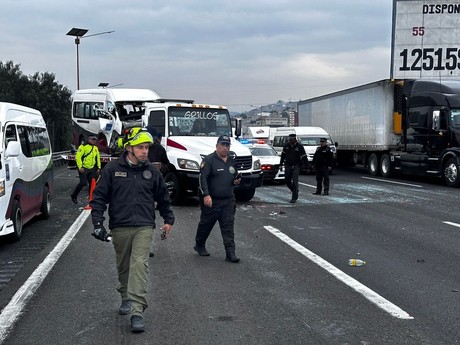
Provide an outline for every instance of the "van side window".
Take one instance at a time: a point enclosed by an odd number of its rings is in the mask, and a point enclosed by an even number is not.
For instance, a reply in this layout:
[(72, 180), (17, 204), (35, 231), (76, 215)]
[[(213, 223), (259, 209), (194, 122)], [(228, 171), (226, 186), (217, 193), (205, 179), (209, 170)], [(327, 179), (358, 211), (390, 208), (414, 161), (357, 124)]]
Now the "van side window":
[(75, 118), (88, 119), (97, 120), (99, 116), (100, 115), (96, 112), (95, 105), (97, 105), (99, 109), (104, 109), (104, 104), (101, 102), (74, 102), (73, 107), (73, 117)]
[(18, 131), (22, 150), (23, 154), (27, 157), (33, 157), (46, 155), (50, 155), (50, 144), (48, 134), (45, 128), (34, 127), (30, 126), (18, 126)]
[(15, 125), (9, 125), (6, 127), (5, 134), (5, 148), (6, 148), (9, 142), (12, 141), (17, 141), (17, 138), (16, 129)]

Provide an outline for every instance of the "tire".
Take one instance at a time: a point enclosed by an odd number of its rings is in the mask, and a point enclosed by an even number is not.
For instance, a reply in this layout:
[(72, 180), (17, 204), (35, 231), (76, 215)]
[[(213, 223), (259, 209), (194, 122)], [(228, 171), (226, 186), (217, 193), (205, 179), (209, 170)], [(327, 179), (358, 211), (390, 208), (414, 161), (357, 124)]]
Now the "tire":
[(378, 154), (372, 153), (369, 158), (368, 163), (368, 169), (369, 173), (373, 176), (377, 176), (379, 173), (379, 159), (377, 155)]
[(245, 202), (249, 201), (254, 197), (256, 189), (242, 189), (240, 190), (235, 190), (234, 192), (236, 201)]
[(18, 200), (14, 200), (12, 209), (11, 218), (13, 223), (14, 231), (14, 232), (9, 235), (10, 240), (14, 242), (19, 241), (22, 235), (23, 229), (23, 225), (22, 210), (21, 208)]
[(49, 188), (47, 187), (44, 188), (43, 198), (40, 210), (41, 216), (41, 218), (46, 220), (47, 219), (50, 217), (51, 207), (50, 197)]
[(449, 158), (446, 163), (443, 167), (443, 177), (445, 182), (447, 186), (454, 187), (458, 187), (460, 184), (460, 174), (459, 167), (457, 163), (457, 159), (453, 158)]
[(388, 154), (383, 154), (380, 160), (380, 172), (383, 177), (389, 177), (391, 173), (391, 166), (390, 155)]
[(167, 187), (170, 199), (171, 205), (178, 205), (181, 203), (182, 199), (182, 193), (180, 184), (178, 176), (174, 173), (170, 172), (166, 174), (165, 179), (165, 183)]

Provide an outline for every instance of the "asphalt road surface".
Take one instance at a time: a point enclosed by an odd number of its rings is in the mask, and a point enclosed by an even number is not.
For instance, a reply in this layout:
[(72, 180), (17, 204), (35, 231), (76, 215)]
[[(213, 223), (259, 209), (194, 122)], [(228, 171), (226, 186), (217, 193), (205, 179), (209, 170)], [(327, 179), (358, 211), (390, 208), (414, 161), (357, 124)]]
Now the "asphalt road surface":
[[(130, 334), (129, 317), (117, 315), (119, 303), (112, 245), (94, 240), (90, 235), (92, 228), (86, 219), (89, 211), (82, 210), (85, 203), (75, 207), (68, 194), (77, 182), (74, 170), (60, 169), (56, 174), (56, 194), (53, 200), (53, 216), (47, 221), (36, 221), (26, 226), (24, 236), (19, 243), (0, 243), (0, 270), (13, 269), (3, 280), (0, 296), (2, 311), (0, 329), (14, 315), (14, 323), (0, 331), (2, 344), (332, 344), (447, 344), (460, 344), (460, 290), (459, 250), (460, 215), (458, 208), (460, 190), (446, 187), (435, 180), (419, 179), (377, 179), (357, 170), (336, 172), (332, 177), (330, 196), (313, 196), (315, 177), (302, 175), (299, 200), (295, 205), (289, 204), (290, 194), (286, 186), (275, 184), (259, 188), (252, 202), (238, 204), (235, 230), (239, 265), (224, 261), (225, 255), (218, 226), (214, 230), (207, 244), (211, 257), (200, 257), (192, 250), (199, 213), (197, 201), (191, 198), (184, 206), (174, 207), (176, 222), (169, 240), (161, 241), (159, 230), (155, 235), (155, 257), (150, 260), (150, 307), (145, 311), (146, 333)], [(29, 295), (25, 293), (12, 308), (12, 301), (27, 279), (41, 263), (50, 261), (50, 255), (55, 262), (41, 284)], [(367, 261), (364, 267), (352, 267), (347, 264), (351, 257)], [(61, 239), (67, 239), (66, 249), (58, 246)], [(61, 250), (58, 256), (54, 250), (57, 245)]]

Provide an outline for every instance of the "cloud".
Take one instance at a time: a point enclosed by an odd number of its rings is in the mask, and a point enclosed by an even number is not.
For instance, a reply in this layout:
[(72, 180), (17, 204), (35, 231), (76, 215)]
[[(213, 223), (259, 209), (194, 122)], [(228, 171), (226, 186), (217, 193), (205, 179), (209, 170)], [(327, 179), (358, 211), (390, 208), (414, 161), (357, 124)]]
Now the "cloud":
[[(238, 110), (253, 104), (266, 104), (282, 99), (304, 99), (313, 93), (335, 89), (341, 85), (353, 85), (389, 76), (391, 21), (391, 1), (347, 1), (331, 0), (326, 3), (298, 0), (262, 1), (160, 0), (153, 2), (138, 0), (125, 1), (117, 0), (82, 0), (71, 4), (49, 0), (3, 0), (0, 24), (0, 61), (12, 60), (20, 64), (24, 73), (47, 72), (55, 73), (57, 81), (75, 90), (76, 86), (76, 47), (73, 37), (65, 35), (73, 26), (89, 29), (86, 38), (82, 38), (79, 47), (81, 88), (95, 87), (102, 81), (129, 87), (152, 88), (165, 97), (193, 98), (200, 101), (228, 105)], [(114, 30), (112, 34), (89, 35)]]

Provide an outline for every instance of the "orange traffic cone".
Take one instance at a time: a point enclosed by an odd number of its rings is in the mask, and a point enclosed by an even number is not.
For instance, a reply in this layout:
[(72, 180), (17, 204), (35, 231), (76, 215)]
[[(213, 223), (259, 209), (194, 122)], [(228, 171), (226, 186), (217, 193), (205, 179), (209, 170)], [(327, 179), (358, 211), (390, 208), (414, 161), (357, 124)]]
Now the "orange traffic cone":
[[(92, 199), (93, 191), (96, 185), (96, 179), (94, 178), (92, 178), (91, 183), (89, 197), (89, 203)], [(86, 210), (90, 210), (92, 209), (90, 205), (89, 204), (83, 208)]]

